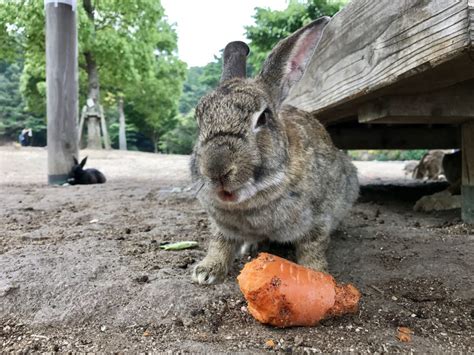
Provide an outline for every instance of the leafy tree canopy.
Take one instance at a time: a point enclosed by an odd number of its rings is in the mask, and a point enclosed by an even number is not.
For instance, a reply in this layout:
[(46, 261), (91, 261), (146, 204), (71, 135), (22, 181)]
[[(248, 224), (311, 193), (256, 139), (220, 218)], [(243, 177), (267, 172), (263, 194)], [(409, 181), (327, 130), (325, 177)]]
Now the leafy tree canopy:
[(259, 71), (263, 62), (268, 54), (278, 41), (286, 37), (301, 27), (322, 16), (333, 16), (348, 0), (303, 0), (305, 1), (290, 0), (288, 6), (285, 10), (279, 11), (256, 7), (254, 16), (255, 21), (254, 25), (246, 27), (246, 35), (250, 42), (251, 55), (249, 57), (249, 61), (255, 73)]
[(27, 127), (32, 129), (34, 133), (32, 143), (35, 145), (44, 145), (46, 142), (46, 127), (45, 120), (26, 111), (19, 89), (20, 77), (22, 70), (22, 62), (9, 63), (0, 61), (0, 135), (9, 140), (17, 140), (18, 136), (22, 129)]
[[(166, 20), (160, 1), (151, 0), (118, 1), (112, 0), (78, 0), (78, 34), (81, 105), (85, 98), (87, 82), (85, 59), (85, 53), (92, 53), (98, 67), (102, 91), (107, 91), (101, 95), (106, 98), (108, 92), (123, 95), (138, 106), (132, 109), (136, 114), (134, 118), (137, 127), (143, 129), (148, 136), (158, 138), (157, 133), (163, 125), (160, 121), (169, 121), (176, 111), (186, 68), (184, 63), (178, 60), (176, 55), (177, 39), (175, 30)], [(35, 0), (0, 1), (0, 59), (12, 60), (24, 56), (24, 67), (21, 79), (21, 91), (25, 98), (28, 110), (45, 115), (45, 33), (44, 2)], [(109, 100), (108, 104), (113, 104), (113, 100)]]

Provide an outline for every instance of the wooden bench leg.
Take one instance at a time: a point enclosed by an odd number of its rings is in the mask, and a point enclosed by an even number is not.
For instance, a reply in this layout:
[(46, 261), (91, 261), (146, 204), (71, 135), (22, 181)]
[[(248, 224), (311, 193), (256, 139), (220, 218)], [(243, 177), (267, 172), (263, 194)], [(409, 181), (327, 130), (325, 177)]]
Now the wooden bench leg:
[(468, 223), (474, 224), (474, 122), (469, 122), (462, 125), (462, 220)]

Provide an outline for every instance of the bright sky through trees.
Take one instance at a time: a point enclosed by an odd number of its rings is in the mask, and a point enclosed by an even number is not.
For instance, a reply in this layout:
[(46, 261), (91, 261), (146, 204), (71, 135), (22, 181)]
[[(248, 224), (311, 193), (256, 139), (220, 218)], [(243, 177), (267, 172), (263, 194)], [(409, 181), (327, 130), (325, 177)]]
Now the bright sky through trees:
[(215, 55), (229, 42), (235, 40), (245, 40), (244, 33), (244, 26), (253, 24), (254, 7), (266, 7), (276, 10), (284, 10), (287, 5), (288, 0), (201, 0), (197, 1), (189, 0), (161, 0), (170, 23), (177, 23), (179, 57), (190, 66), (202, 66), (212, 61)]

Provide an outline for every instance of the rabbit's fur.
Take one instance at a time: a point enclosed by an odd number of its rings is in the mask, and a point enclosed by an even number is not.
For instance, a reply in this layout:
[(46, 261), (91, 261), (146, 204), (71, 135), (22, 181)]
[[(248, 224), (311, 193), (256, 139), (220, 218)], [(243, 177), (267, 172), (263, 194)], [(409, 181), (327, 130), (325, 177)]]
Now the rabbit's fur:
[(441, 174), (443, 174), (442, 164), (443, 158), (445, 154), (442, 150), (431, 150), (423, 156), (418, 164), (413, 171), (412, 177), (415, 179), (419, 179), (424, 180), (424, 179), (433, 180), (438, 180)]
[(234, 257), (234, 253), (241, 243), (266, 240), (295, 244), (297, 262), (317, 270), (325, 270), (327, 266), (325, 254), (331, 232), (348, 212), (358, 195), (358, 182), (356, 169), (345, 154), (334, 146), (328, 133), (318, 120), (308, 114), (293, 107), (282, 104), (291, 86), (299, 80), (328, 20), (325, 16), (313, 22), (279, 43), (266, 60), (260, 74), (254, 79), (245, 79), (245, 58), (249, 49), (243, 42), (231, 42), (224, 52), (224, 71), (220, 86), (201, 100), (195, 110), (199, 128), (199, 135), (191, 161), (192, 178), (202, 184), (197, 197), (210, 216), (214, 236), (210, 243), (207, 255), (193, 270), (193, 279), (202, 284), (216, 283), (223, 280)]
[(87, 156), (79, 163), (77, 159), (74, 156), (74, 165), (70, 171), (69, 176), (68, 183), (72, 185), (81, 184), (89, 184), (106, 183), (106, 178), (99, 170), (91, 168), (89, 169), (83, 169), (87, 161)]

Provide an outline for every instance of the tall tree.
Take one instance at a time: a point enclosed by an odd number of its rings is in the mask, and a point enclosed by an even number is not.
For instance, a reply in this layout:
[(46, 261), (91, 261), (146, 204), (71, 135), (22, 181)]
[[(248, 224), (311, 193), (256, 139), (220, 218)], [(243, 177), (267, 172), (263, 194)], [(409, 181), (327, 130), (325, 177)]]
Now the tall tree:
[[(153, 117), (142, 116), (136, 120), (151, 121), (170, 120), (164, 116), (176, 109), (185, 70), (184, 64), (176, 59), (177, 40), (174, 28), (167, 23), (160, 1), (152, 0), (119, 1), (111, 0), (83, 0), (78, 2), (79, 36), (79, 56), (81, 91), (81, 103), (89, 97), (94, 105), (99, 104), (101, 99), (100, 89), (120, 94), (128, 101), (128, 96), (138, 95), (145, 81), (149, 87), (156, 87), (165, 81), (171, 83), (173, 89), (166, 92), (173, 97), (160, 96), (163, 90), (153, 91), (147, 90), (148, 99), (161, 108), (158, 113), (147, 111), (142, 113), (153, 115)], [(0, 2), (0, 57), (12, 58), (20, 56), (25, 52), (25, 67), (22, 78), (22, 90), (27, 98), (27, 106), (36, 111), (44, 112), (44, 73), (44, 18), (43, 1), (31, 0), (18, 0), (15, 1)], [(149, 128), (151, 126), (143, 123), (142, 127)], [(148, 132), (149, 137), (156, 134), (152, 132)], [(99, 122), (92, 122), (93, 126)]]

